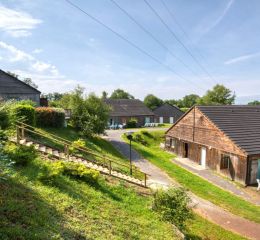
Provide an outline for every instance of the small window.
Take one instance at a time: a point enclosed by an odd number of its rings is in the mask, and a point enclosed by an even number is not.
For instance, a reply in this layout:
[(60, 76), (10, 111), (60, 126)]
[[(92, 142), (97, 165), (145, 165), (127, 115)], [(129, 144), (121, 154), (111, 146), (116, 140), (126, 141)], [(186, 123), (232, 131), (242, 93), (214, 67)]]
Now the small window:
[(228, 169), (229, 168), (230, 160), (231, 160), (229, 155), (223, 154), (221, 154), (221, 158), (220, 169)]

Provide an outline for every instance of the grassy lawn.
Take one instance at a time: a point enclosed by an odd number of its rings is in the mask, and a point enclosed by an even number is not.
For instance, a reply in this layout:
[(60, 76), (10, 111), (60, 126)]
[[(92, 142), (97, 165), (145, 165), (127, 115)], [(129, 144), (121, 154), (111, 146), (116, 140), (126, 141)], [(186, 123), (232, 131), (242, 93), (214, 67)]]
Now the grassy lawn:
[(217, 205), (235, 214), (243, 217), (255, 222), (260, 223), (260, 207), (254, 205), (226, 191), (195, 175), (181, 167), (175, 164), (171, 161), (173, 158), (175, 156), (159, 148), (159, 143), (163, 141), (162, 139), (164, 132), (162, 131), (158, 131), (154, 132), (150, 132), (148, 136), (141, 133), (142, 138), (146, 141), (147, 145), (145, 146), (138, 142), (133, 142), (133, 146), (143, 157), (147, 159), (157, 166), (165, 171), (171, 177), (177, 181), (186, 188), (193, 192), (195, 194), (203, 198), (208, 200)]
[[(11, 176), (4, 180), (0, 180), (0, 239), (78, 239), (171, 239), (177, 239), (173, 226), (161, 220), (159, 215), (151, 210), (152, 198), (148, 190), (142, 190), (124, 186), (122, 182), (115, 181), (110, 183), (101, 178), (97, 184), (90, 184), (64, 176), (60, 176), (52, 185), (44, 184), (36, 179), (44, 162), (40, 159), (25, 167), (15, 168)], [(197, 217), (190, 221), (186, 232), (189, 239), (205, 239), (219, 240), (228, 239), (239, 240), (244, 238), (224, 230), (216, 226)]]
[(42, 161), (37, 160), (27, 167), (16, 168), (14, 174), (6, 180), (0, 180), (0, 220), (0, 239), (147, 239), (147, 235), (151, 239), (176, 239), (174, 231), (171, 225), (161, 221), (159, 216), (150, 209), (151, 203), (151, 197), (146, 197), (145, 194), (137, 194), (133, 189), (124, 187), (122, 183), (110, 184), (101, 179), (98, 184), (90, 185), (81, 181), (74, 180), (68, 177), (62, 176), (52, 185), (43, 184), (37, 180), (37, 175), (39, 174)]

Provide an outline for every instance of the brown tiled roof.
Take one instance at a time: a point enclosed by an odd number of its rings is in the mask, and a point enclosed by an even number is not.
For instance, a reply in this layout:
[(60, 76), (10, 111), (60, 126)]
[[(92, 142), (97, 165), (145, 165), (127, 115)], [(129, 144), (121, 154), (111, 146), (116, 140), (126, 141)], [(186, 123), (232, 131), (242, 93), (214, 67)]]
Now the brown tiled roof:
[(150, 109), (145, 106), (143, 102), (137, 99), (106, 99), (105, 102), (107, 104), (110, 106), (111, 106), (112, 110), (110, 114), (110, 116), (154, 116), (154, 114)]
[(260, 154), (260, 106), (236, 105), (230, 105), (226, 106), (197, 106), (200, 111), (204, 114), (221, 130), (234, 142), (241, 148), (246, 151), (249, 155)]

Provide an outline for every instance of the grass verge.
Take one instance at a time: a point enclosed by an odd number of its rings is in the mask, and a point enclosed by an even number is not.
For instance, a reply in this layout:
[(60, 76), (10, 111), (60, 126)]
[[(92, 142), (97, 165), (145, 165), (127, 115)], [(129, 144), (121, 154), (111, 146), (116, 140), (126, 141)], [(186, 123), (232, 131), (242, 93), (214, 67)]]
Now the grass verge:
[[(163, 170), (171, 177), (177, 181), (183, 186), (198, 196), (210, 201), (215, 204), (229, 211), (234, 214), (238, 215), (247, 219), (255, 222), (260, 223), (260, 207), (254, 205), (216, 186), (196, 175), (195, 175), (174, 163), (172, 161), (174, 155), (165, 151), (159, 147), (159, 143), (163, 141), (164, 131), (157, 131), (149, 132), (149, 134), (144, 133), (144, 135), (142, 131), (134, 134), (140, 134), (146, 143), (146, 145), (141, 144), (140, 142), (133, 142), (133, 147), (145, 158)], [(126, 140), (125, 136), (122, 137)]]

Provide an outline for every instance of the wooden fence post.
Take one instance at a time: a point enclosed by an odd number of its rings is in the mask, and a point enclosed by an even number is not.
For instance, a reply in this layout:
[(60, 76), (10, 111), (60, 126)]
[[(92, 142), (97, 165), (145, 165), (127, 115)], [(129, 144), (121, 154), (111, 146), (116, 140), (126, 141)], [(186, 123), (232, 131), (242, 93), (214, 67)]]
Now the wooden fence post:
[(21, 139), (24, 139), (25, 137), (25, 132), (24, 125), (22, 125), (21, 132)]
[(17, 136), (17, 143), (19, 144), (21, 139), (20, 136), (20, 127), (18, 126), (16, 126)]
[(65, 156), (68, 158), (69, 158), (69, 148), (67, 144), (65, 144), (64, 147)]
[(144, 186), (147, 187), (147, 175), (148, 174), (144, 173)]

